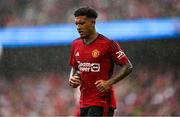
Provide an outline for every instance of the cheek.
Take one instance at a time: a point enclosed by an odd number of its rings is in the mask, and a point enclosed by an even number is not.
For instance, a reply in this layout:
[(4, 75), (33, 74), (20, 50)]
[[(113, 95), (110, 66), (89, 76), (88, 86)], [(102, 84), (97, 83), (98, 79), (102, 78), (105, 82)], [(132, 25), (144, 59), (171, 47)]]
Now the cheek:
[(92, 25), (87, 25), (86, 24), (85, 29), (87, 32), (91, 32), (92, 28), (93, 29)]
[(88, 26), (84, 26), (83, 28), (86, 33), (89, 32), (89, 27)]

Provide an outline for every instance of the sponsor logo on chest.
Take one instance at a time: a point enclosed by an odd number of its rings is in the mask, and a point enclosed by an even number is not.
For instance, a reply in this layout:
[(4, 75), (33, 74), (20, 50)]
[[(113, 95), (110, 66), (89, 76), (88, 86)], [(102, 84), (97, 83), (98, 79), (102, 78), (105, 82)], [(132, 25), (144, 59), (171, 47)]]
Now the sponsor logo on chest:
[[(78, 60), (77, 63), (78, 61), (78, 67), (81, 72), (99, 72), (100, 70), (100, 63), (96, 63), (92, 62), (93, 63), (89, 62), (83, 62)], [(95, 59), (99, 57), (100, 53), (100, 51), (96, 49), (92, 50), (89, 54), (89, 57), (91, 56), (93, 56), (91, 57)], [(75, 56), (78, 57), (80, 56), (80, 52), (79, 54), (79, 51), (75, 53)], [(82, 57), (84, 55), (82, 54), (81, 54)], [(91, 58), (87, 58), (89, 59)]]
[(84, 62), (86, 63), (80, 63), (80, 61), (78, 67), (81, 72), (99, 72), (100, 70), (100, 64), (98, 63), (88, 63)]

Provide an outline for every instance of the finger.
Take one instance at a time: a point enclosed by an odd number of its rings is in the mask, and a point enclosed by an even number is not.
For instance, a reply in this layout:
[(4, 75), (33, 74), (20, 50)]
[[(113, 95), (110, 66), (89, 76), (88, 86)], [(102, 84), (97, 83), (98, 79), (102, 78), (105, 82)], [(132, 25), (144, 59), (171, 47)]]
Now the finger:
[(72, 77), (68, 80), (72, 81), (77, 82), (79, 81), (79, 79)]
[(95, 82), (95, 85), (99, 85), (97, 84), (101, 83), (102, 80), (99, 80)]
[(97, 87), (97, 90), (101, 91), (99, 92), (104, 92), (108, 91), (108, 88), (104, 87), (106, 86), (101, 85)]
[(74, 77), (70, 78), (71, 83), (72, 82), (75, 82), (80, 83), (80, 79), (79, 78), (75, 78)]
[(104, 87), (100, 87), (98, 90), (101, 92), (105, 92), (105, 91)]
[(100, 80), (96, 82), (95, 81), (95, 85), (98, 90), (101, 90), (99, 89), (103, 88), (102, 81)]
[(102, 84), (100, 83), (96, 85), (96, 88), (99, 89), (102, 87)]
[(69, 86), (73, 87), (72, 86), (74, 85), (70, 82), (69, 81)]
[(101, 91), (105, 89), (104, 88), (101, 84), (97, 86), (97, 90)]
[(70, 86), (74, 88), (78, 87), (80, 84), (81, 83), (78, 83), (70, 81), (69, 83), (69, 87)]
[(71, 79), (70, 84), (75, 85), (80, 84), (80, 82), (77, 82), (72, 80)]
[(75, 85), (80, 84), (80, 81), (74, 80), (75, 79), (70, 79), (69, 82), (71, 85)]
[(70, 80), (70, 83), (75, 84), (80, 84), (80, 81), (72, 80)]
[(80, 77), (76, 75), (72, 77), (75, 77), (73, 78), (79, 79)]
[(98, 84), (102, 82), (102, 80), (99, 80), (94, 83), (97, 84)]

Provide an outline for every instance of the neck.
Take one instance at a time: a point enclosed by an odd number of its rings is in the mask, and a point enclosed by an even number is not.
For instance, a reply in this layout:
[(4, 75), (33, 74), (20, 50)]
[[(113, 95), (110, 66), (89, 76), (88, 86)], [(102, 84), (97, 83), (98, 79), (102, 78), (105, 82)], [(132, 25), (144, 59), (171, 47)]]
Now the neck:
[(95, 32), (87, 38), (85, 38), (83, 39), (85, 44), (87, 45), (91, 43), (97, 38), (98, 34), (99, 33)]

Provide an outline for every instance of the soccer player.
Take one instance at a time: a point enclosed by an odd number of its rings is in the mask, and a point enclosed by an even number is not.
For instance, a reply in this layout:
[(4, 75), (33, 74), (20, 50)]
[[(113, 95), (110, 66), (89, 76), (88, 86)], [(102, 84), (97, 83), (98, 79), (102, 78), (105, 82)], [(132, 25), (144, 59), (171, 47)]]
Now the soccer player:
[[(127, 56), (125, 54), (120, 47), (119, 44), (109, 39), (96, 31), (95, 27), (96, 21), (97, 16), (98, 16), (97, 12), (93, 9), (89, 7), (83, 7), (78, 9), (74, 13), (75, 19), (75, 23), (78, 31), (80, 35), (80, 37), (76, 39), (72, 42), (70, 59), (71, 73), (70, 71), (69, 85), (74, 88), (77, 88), (80, 84), (80, 116), (113, 116), (116, 105), (114, 93), (112, 86), (119, 81), (125, 78), (129, 74), (131, 73), (133, 67)], [(114, 64), (120, 65), (122, 67), (117, 74), (112, 78)]]

